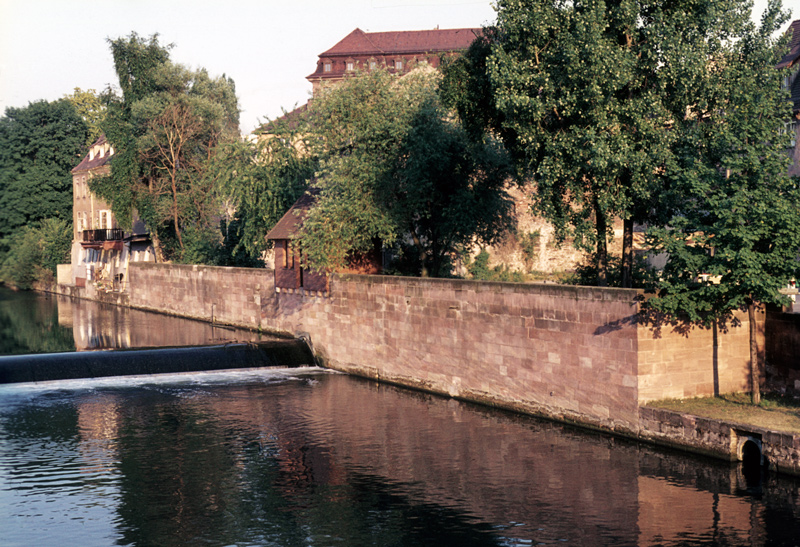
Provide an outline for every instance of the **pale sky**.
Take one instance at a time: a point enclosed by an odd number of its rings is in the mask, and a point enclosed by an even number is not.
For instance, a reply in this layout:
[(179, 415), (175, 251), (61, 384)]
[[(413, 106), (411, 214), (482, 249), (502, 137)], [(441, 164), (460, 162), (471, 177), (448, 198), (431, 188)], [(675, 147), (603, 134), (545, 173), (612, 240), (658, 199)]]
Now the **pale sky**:
[[(368, 32), (476, 27), (495, 22), (493, 0), (100, 0), (93, 2), (74, 0), (0, 0), (0, 115), (9, 107), (23, 107), (39, 99), (52, 101), (72, 92), (75, 87), (99, 91), (117, 84), (107, 40), (129, 35), (133, 30), (145, 38), (158, 32), (162, 44), (172, 43), (171, 59), (192, 68), (205, 67), (212, 76), (225, 74), (235, 81), (241, 112), (242, 132), (250, 132), (260, 120), (277, 117), (308, 99), (312, 87), (305, 77), (314, 71), (318, 55), (331, 47), (357, 27)], [(793, 18), (800, 17), (799, 0), (784, 0), (784, 5), (793, 11)], [(756, 11), (762, 12), (767, 0), (756, 0)]]
[(127, 36), (133, 31), (146, 38), (157, 32), (161, 44), (173, 44), (171, 59), (190, 68), (206, 68), (211, 76), (225, 74), (234, 80), (241, 110), (241, 129), (249, 133), (260, 119), (279, 117), (281, 113), (307, 101), (312, 85), (304, 78), (315, 70), (318, 55), (331, 47), (357, 27), (368, 32), (446, 28), (480, 27), (496, 20), (491, 0), (102, 0), (91, 2), (72, 0), (0, 0), (0, 114), (9, 106), (22, 107), (41, 98), (50, 101), (71, 93), (75, 87), (99, 91), (116, 82), (111, 54), (106, 39)]

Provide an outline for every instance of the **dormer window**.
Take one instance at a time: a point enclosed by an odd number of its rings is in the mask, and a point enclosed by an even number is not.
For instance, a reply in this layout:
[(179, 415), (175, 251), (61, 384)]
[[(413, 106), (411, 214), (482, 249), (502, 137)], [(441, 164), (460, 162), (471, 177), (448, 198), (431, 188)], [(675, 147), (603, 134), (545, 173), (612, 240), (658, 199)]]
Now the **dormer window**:
[(323, 71), (327, 73), (332, 71), (332, 63), (330, 62), (324, 62), (323, 65)]

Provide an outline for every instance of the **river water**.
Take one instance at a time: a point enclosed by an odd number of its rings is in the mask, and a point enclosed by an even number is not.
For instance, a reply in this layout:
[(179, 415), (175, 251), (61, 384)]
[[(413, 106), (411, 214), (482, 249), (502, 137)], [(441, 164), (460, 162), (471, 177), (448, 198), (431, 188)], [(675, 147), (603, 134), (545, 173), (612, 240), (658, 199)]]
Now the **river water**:
[(20, 384), (0, 387), (0, 545), (119, 545), (420, 546), (615, 545), (648, 546), (731, 545), (800, 546), (800, 479), (772, 474), (747, 480), (739, 466), (691, 456), (518, 415), (312, 368)]

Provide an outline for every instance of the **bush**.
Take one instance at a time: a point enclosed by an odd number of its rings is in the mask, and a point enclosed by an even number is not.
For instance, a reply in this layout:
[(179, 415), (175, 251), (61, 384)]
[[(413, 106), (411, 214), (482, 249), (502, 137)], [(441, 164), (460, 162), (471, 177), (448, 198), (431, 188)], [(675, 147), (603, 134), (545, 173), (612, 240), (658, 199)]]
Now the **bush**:
[(56, 274), (57, 264), (69, 262), (72, 233), (69, 223), (63, 219), (45, 219), (36, 225), (24, 227), (2, 241), (6, 251), (0, 264), (0, 282), (24, 290), (30, 289), (36, 281), (51, 282)]

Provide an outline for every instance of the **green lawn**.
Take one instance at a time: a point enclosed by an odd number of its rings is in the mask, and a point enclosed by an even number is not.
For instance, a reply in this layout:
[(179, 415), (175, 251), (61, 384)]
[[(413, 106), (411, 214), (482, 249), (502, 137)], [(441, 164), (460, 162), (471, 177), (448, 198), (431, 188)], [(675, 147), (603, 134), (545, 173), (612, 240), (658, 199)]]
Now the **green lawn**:
[(795, 433), (800, 435), (800, 401), (786, 397), (775, 395), (764, 395), (760, 406), (753, 406), (750, 401), (750, 395), (738, 393), (724, 395), (717, 397), (682, 399), (673, 399), (650, 402), (646, 406), (678, 411), (699, 416), (752, 425), (773, 430)]

